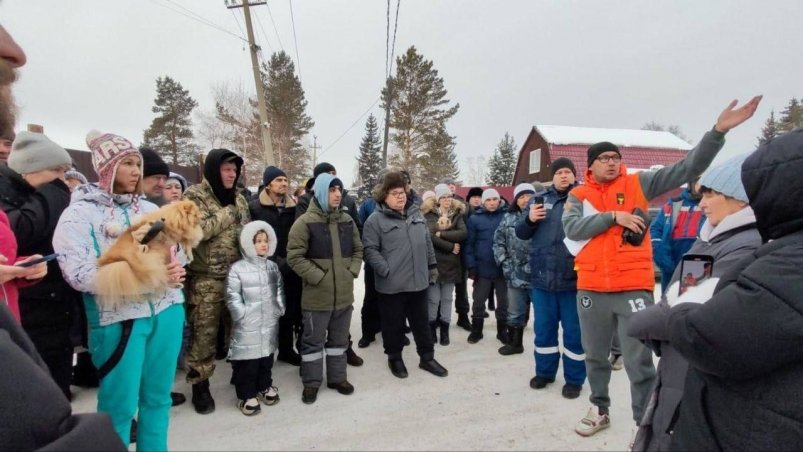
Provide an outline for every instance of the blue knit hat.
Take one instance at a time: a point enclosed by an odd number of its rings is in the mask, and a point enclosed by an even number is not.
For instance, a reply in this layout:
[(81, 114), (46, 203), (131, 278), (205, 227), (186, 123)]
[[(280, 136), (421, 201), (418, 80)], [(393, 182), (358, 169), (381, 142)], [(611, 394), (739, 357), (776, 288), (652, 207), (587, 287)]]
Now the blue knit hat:
[(702, 186), (743, 202), (749, 202), (748, 198), (743, 185), (741, 177), (741, 168), (743, 163), (750, 154), (743, 154), (728, 160), (718, 165), (709, 168), (701, 177), (699, 183)]

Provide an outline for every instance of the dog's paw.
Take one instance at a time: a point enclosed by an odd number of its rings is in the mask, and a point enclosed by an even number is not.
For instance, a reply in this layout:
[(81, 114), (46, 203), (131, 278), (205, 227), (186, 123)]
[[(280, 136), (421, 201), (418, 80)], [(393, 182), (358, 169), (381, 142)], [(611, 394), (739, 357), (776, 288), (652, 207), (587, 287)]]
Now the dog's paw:
[(116, 238), (120, 236), (125, 230), (123, 226), (118, 223), (114, 222), (109, 222), (105, 224), (104, 231), (105, 235), (111, 238)]

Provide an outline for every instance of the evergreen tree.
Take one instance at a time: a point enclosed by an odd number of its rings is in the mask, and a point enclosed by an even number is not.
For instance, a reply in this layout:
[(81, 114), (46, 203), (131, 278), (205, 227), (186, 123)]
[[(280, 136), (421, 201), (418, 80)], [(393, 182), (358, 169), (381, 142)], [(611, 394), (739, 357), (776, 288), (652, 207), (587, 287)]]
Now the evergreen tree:
[[(389, 141), (393, 144), (393, 155), (390, 159), (395, 166), (408, 170), (415, 185), (422, 183), (423, 169), (427, 168), (427, 182), (437, 173), (445, 175), (456, 170), (456, 164), (448, 158), (454, 143), (454, 136), (447, 140), (446, 123), (459, 110), (459, 104), (449, 107), (443, 80), (433, 66), (432, 61), (426, 60), (412, 45), (404, 55), (397, 58), (396, 74), (382, 91), (383, 108), (389, 104), (391, 113), (389, 123), (393, 131)], [(437, 156), (441, 162), (425, 162), (424, 158), (433, 155)]]
[(360, 185), (357, 191), (357, 198), (361, 202), (371, 196), (371, 192), (377, 183), (379, 183), (378, 176), (382, 168), (382, 149), (378, 126), (375, 116), (371, 114), (366, 121), (365, 130), (365, 134), (359, 147), (358, 166), (358, 172)]
[(684, 141), (691, 143), (689, 139), (682, 131), (679, 126), (675, 125), (670, 125), (666, 127), (659, 123), (654, 121), (649, 122), (644, 124), (641, 128), (641, 130), (662, 131), (667, 131), (673, 134)]
[(759, 145), (764, 143), (778, 135), (778, 125), (775, 118), (774, 111), (772, 109), (770, 116), (765, 123), (764, 127), (762, 129), (762, 135), (758, 137)]
[(781, 112), (781, 116), (778, 122), (777, 126), (779, 133), (788, 132), (800, 127), (803, 127), (803, 107), (797, 99), (793, 97), (790, 100), (786, 108)]
[(194, 136), (192, 128), (191, 113), (198, 104), (181, 85), (169, 76), (156, 78), (157, 95), (151, 112), (159, 114), (152, 122), (151, 126), (144, 131), (143, 145), (151, 147), (163, 156), (168, 163), (193, 166), (197, 164), (198, 148), (194, 141)]
[(285, 171), (289, 178), (298, 180), (311, 174), (309, 149), (303, 146), (302, 139), (314, 125), (313, 121), (306, 113), (307, 101), (300, 81), (296, 75), (294, 64), (285, 51), (272, 54), (269, 64), (262, 64), (262, 76), (265, 87), (265, 94), (273, 148), (276, 165)]
[(434, 188), (442, 178), (458, 179), (459, 171), (456, 153), (454, 151), (455, 144), (454, 137), (450, 136), (444, 127), (439, 127), (436, 131), (427, 141), (428, 143), (422, 156), (421, 161), (426, 163), (421, 165), (421, 172), (418, 180), (413, 179), (417, 186), (422, 188), (422, 190)]
[(502, 186), (511, 185), (514, 177), (517, 162), (516, 147), (514, 139), (506, 132), (503, 139), (499, 142), (489, 163), (489, 171), (486, 178), (487, 185), (498, 186)]

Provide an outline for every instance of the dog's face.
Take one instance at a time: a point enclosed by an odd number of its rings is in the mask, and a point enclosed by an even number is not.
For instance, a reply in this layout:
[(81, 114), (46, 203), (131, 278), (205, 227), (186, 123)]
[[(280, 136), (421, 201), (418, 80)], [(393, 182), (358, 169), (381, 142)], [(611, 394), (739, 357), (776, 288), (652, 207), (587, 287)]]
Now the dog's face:
[(447, 229), (451, 226), (451, 222), (447, 216), (440, 216), (438, 220), (438, 225), (439, 229), (443, 230)]
[(199, 243), (203, 236), (203, 232), (200, 226), (200, 210), (194, 202), (190, 201), (178, 201), (178, 202), (165, 206), (160, 209), (162, 217), (165, 222), (165, 233), (177, 242), (191, 243), (194, 247)]

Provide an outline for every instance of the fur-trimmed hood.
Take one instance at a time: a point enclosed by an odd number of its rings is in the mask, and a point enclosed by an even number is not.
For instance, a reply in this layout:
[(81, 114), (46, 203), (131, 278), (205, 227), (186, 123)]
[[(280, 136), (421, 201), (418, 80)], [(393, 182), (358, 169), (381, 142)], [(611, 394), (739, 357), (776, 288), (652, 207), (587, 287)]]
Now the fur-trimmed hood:
[[(422, 202), (420, 209), (422, 214), (425, 215), (431, 212), (439, 216), (441, 215), (441, 213), (435, 198), (428, 198)], [(452, 203), (447, 216), (451, 218), (458, 215), (463, 215), (467, 209), (466, 205), (462, 202), (453, 198)]]
[(274, 229), (266, 222), (257, 220), (247, 223), (243, 228), (240, 235), (240, 245), (243, 256), (249, 259), (257, 259), (261, 257), (256, 254), (255, 246), (253, 240), (256, 234), (261, 231), (265, 231), (267, 233), (269, 240), (268, 254), (265, 258), (273, 256), (277, 245), (277, 238)]
[[(267, 194), (267, 187), (261, 191), (258, 196), (259, 205), (267, 207), (276, 205), (272, 198)], [(297, 203), (289, 193), (284, 195), (284, 207), (289, 208), (294, 208)]]

